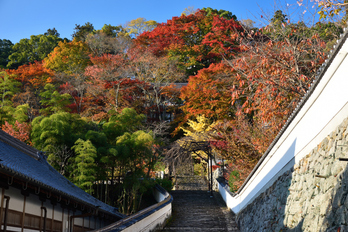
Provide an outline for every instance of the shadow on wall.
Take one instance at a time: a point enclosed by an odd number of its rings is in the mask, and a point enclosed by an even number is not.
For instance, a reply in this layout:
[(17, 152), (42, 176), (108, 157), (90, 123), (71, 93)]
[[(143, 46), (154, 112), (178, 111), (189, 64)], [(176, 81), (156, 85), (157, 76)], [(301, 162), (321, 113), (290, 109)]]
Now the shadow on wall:
[[(312, 210), (309, 209), (305, 212), (297, 212), (302, 218), (296, 226), (292, 228), (288, 228), (287, 225), (283, 225), (284, 227), (284, 231), (292, 231), (296, 232), (303, 231), (330, 231), (334, 232), (338, 231), (343, 232), (348, 231), (347, 221), (348, 211), (348, 201), (347, 197), (348, 193), (348, 168), (346, 167), (342, 173), (337, 176), (338, 180), (333, 187), (330, 183), (325, 183), (332, 187), (325, 193), (319, 194), (315, 196), (312, 196), (312, 199), (304, 199), (306, 200), (305, 204)], [(326, 181), (316, 181), (320, 184), (324, 184)], [(316, 177), (319, 178), (324, 178), (322, 177)]]
[[(296, 178), (296, 182), (291, 183), (290, 189), (297, 186), (296, 192), (290, 194), (287, 200), (287, 210), (285, 210), (285, 216), (284, 225), (292, 229), (288, 231), (348, 231), (347, 222), (347, 215), (348, 202), (347, 198), (348, 190), (348, 170), (346, 161), (340, 161), (340, 158), (346, 158), (347, 154), (347, 142), (342, 140), (342, 136), (338, 133), (338, 136), (334, 136), (329, 139), (325, 139), (318, 147), (311, 152), (310, 156), (301, 160), (300, 165), (296, 166), (293, 175), (293, 179)], [(297, 210), (292, 210), (293, 207)], [(298, 218), (300, 215), (300, 221)]]
[(339, 161), (344, 163), (345, 167), (344, 171), (338, 177), (339, 181), (331, 190), (333, 197), (328, 199), (328, 205), (326, 208), (325, 218), (323, 222), (324, 228), (327, 227), (328, 230), (339, 231), (343, 232), (344, 231), (348, 231), (348, 197), (347, 199), (348, 191), (348, 174), (347, 161)]
[[(281, 171), (282, 167), (288, 168), (288, 171), (282, 174), (275, 180), (273, 184), (264, 191), (260, 188), (254, 188), (254, 191), (263, 191), (259, 196), (255, 198), (251, 204), (250, 204), (237, 215), (237, 221), (241, 231), (279, 231), (285, 228), (282, 221), (285, 219), (285, 214), (287, 199), (290, 195), (290, 186), (292, 182), (292, 173), (295, 162), (294, 155), (295, 157), (296, 138), (281, 158), (273, 166), (270, 170), (266, 168), (264, 170), (269, 170), (267, 174), (263, 179), (269, 182)], [(249, 201), (251, 199), (246, 197), (245, 201)], [(259, 187), (263, 183), (260, 180)], [(273, 161), (269, 161), (270, 164)]]
[(275, 183), (259, 196), (237, 216), (238, 223), (241, 231), (348, 231), (348, 174), (347, 161), (340, 161), (340, 158), (348, 158), (348, 139), (345, 135), (347, 125), (346, 124), (339, 128), (326, 138), (304, 158), (290, 170), (281, 175), (275, 182)]

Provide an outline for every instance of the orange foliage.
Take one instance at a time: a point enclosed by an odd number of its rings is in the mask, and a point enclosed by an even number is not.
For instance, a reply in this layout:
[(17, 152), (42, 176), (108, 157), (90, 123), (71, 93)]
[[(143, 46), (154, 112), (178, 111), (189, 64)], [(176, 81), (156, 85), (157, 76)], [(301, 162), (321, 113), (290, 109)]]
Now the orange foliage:
[(14, 79), (15, 79), (20, 82), (23, 83), (23, 87), (26, 83), (28, 83), (34, 87), (34, 88), (43, 87), (48, 83), (50, 83), (54, 81), (54, 72), (51, 70), (44, 67), (42, 61), (38, 62), (36, 61), (33, 63), (27, 64), (20, 66), (16, 69), (7, 70), (8, 75), (14, 75)]
[(208, 68), (200, 70), (196, 76), (191, 76), (189, 79), (188, 85), (182, 88), (180, 97), (186, 102), (182, 107), (187, 119), (191, 118), (195, 118), (196, 115), (205, 115), (205, 117), (217, 120), (231, 117), (232, 110), (231, 100), (232, 102), (231, 94), (228, 87), (232, 84), (227, 80), (231, 78), (233, 69), (227, 65), (223, 63), (213, 64)]
[(188, 75), (195, 75), (199, 69), (209, 67), (209, 64), (219, 62), (222, 58), (221, 54), (227, 57), (233, 57), (239, 51), (238, 46), (238, 32), (243, 30), (239, 23), (232, 19), (228, 20), (217, 15), (207, 15), (206, 11), (201, 10), (189, 15), (182, 15), (179, 17), (174, 17), (165, 23), (161, 23), (153, 30), (149, 32), (145, 32), (135, 39), (135, 45), (151, 52), (157, 56), (166, 56), (178, 58), (181, 65)]
[(32, 145), (30, 139), (29, 135), (30, 137), (31, 128), (30, 124), (26, 123), (19, 123), (16, 119), (15, 125), (13, 125), (9, 124), (6, 120), (4, 125), (2, 125), (2, 130), (12, 136), (23, 142), (27, 143), (28, 145)]
[(235, 69), (237, 74), (235, 77), (238, 82), (238, 84), (232, 86), (232, 104), (242, 103), (239, 113), (253, 114), (253, 120), (259, 121), (260, 125), (273, 128), (273, 132), (279, 131), (292, 111), (294, 110), (299, 101), (309, 88), (319, 67), (324, 61), (326, 57), (322, 51), (325, 49), (325, 43), (314, 36), (313, 38), (303, 39), (296, 43), (286, 39), (282, 41), (269, 41), (265, 43), (254, 44), (249, 50), (242, 54), (240, 58), (231, 62), (231, 66)]

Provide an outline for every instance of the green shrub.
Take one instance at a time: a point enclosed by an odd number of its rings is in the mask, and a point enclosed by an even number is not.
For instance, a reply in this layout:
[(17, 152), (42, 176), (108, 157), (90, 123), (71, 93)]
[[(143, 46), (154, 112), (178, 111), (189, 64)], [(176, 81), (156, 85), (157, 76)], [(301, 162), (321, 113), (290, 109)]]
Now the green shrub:
[(231, 192), (236, 192), (238, 189), (237, 185), (234, 184), (235, 182), (240, 180), (240, 173), (236, 170), (235, 170), (230, 173), (228, 182), (230, 189)]
[(168, 192), (171, 191), (172, 187), (173, 189), (173, 185), (172, 181), (166, 178), (162, 179), (156, 179), (155, 182), (156, 183), (160, 185), (162, 187)]

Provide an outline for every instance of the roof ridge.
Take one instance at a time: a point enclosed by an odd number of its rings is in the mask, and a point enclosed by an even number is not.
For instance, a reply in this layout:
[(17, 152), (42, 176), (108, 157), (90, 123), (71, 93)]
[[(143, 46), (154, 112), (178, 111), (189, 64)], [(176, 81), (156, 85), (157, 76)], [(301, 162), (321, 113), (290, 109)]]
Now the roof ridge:
[(40, 158), (40, 154), (39, 156), (40, 151), (14, 137), (10, 135), (4, 131), (0, 129), (0, 141), (2, 141), (11, 146), (19, 150), (33, 158), (37, 160), (41, 159)]

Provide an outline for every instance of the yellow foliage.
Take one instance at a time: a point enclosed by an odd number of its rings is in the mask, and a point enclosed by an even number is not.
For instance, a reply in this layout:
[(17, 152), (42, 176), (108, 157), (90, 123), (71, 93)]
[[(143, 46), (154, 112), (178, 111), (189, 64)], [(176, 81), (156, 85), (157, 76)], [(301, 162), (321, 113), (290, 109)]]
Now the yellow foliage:
[(130, 36), (132, 35), (135, 37), (136, 37), (146, 31), (150, 31), (154, 29), (157, 25), (158, 24), (156, 21), (152, 20), (145, 21), (147, 19), (140, 17), (139, 18), (132, 20), (126, 24), (126, 28), (125, 28)]
[(196, 140), (197, 138), (197, 141), (205, 141), (207, 137), (207, 132), (211, 131), (212, 129), (216, 124), (216, 122), (211, 124), (209, 119), (207, 118), (203, 115), (198, 115), (196, 118), (196, 120), (188, 120), (188, 125), (190, 126), (185, 128), (183, 127), (180, 128), (184, 131), (185, 136), (190, 136), (194, 138)]
[[(196, 120), (188, 120), (188, 127), (185, 128), (183, 127), (180, 128), (184, 131), (185, 136), (193, 137), (192, 138), (193, 140), (197, 142), (202, 141), (208, 141), (210, 138), (209, 133), (211, 133), (213, 128), (217, 123), (218, 122), (211, 123), (209, 118), (207, 118), (203, 115), (198, 115), (197, 117), (196, 115)], [(208, 158), (207, 157), (207, 153), (206, 155), (203, 151), (199, 151), (198, 154), (202, 157)], [(192, 157), (196, 157), (196, 154), (192, 154)]]

